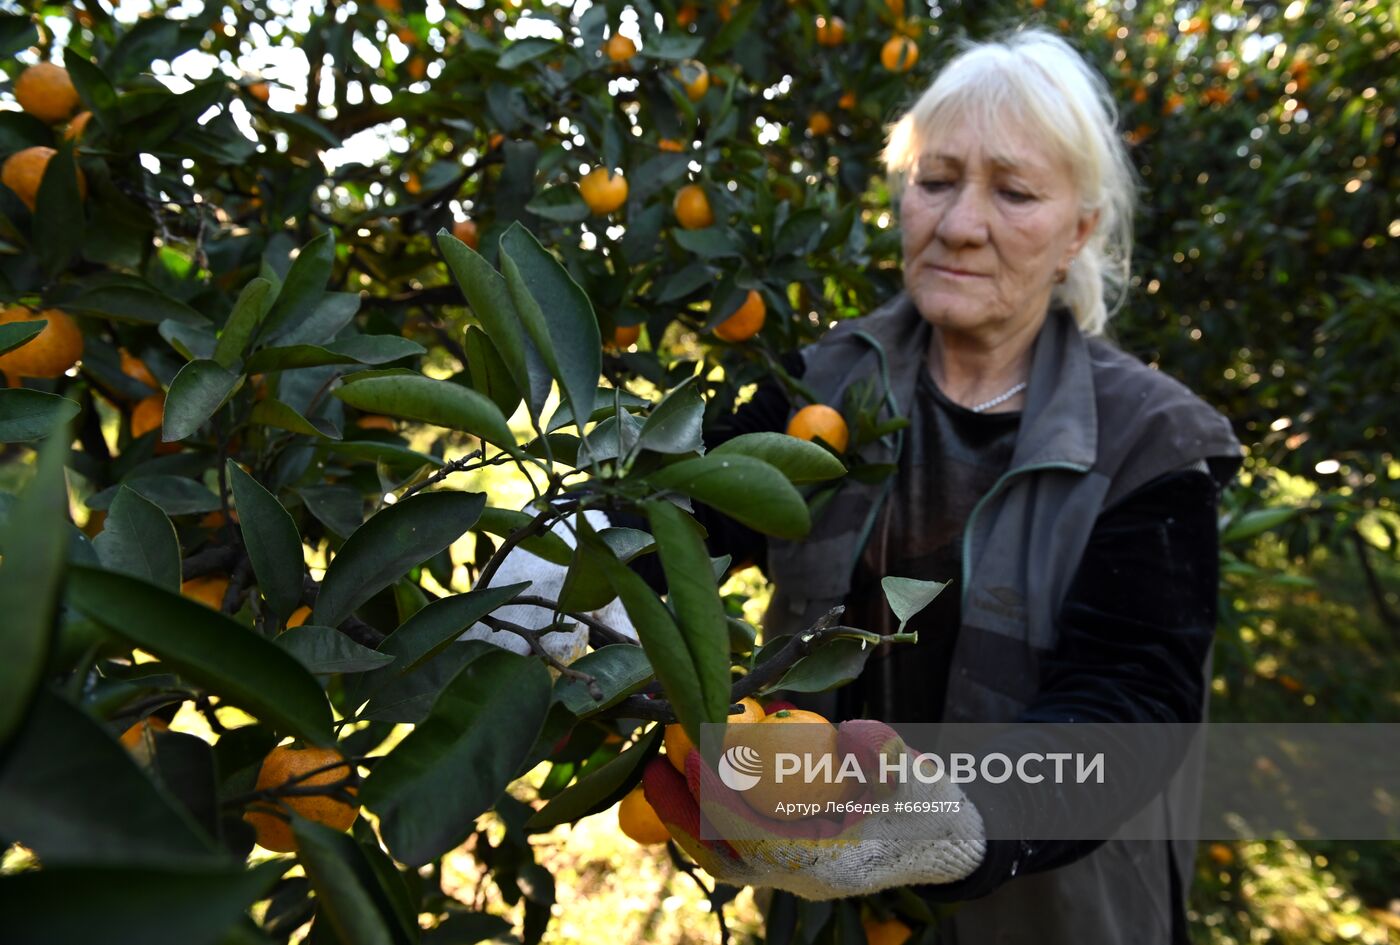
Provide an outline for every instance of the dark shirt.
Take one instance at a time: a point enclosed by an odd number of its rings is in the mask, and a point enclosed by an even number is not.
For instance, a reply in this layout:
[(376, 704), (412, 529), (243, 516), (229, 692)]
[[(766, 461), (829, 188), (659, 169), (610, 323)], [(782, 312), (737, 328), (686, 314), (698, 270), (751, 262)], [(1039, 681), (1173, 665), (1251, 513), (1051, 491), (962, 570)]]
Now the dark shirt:
[[(1203, 668), (1213, 642), (1217, 611), (1219, 549), (1217, 527), (1219, 491), (1236, 473), (1238, 460), (1225, 458), (1206, 467), (1177, 470), (1147, 483), (1100, 513), (1061, 608), (1056, 645), (1043, 659), (1039, 693), (1018, 720), (1054, 722), (1078, 721), (1191, 723), (1201, 721), (1206, 697)], [(1091, 853), (1102, 841), (1043, 841), (989, 840), (984, 861), (972, 875), (955, 883), (917, 885), (911, 888), (929, 901), (958, 901), (985, 896), (1016, 875), (1053, 869)], [(785, 392), (776, 381), (761, 384), (752, 399), (704, 436), (707, 449), (747, 432), (784, 430), (791, 410)], [(695, 517), (707, 530), (710, 555), (732, 554), (734, 562), (766, 563), (766, 537), (695, 502)], [(996, 463), (997, 423), (1012, 424), (1015, 416), (977, 417), (989, 423), (979, 434), (970, 421), (953, 440), (988, 446), (961, 481), (961, 497), (944, 503), (945, 527), (956, 517), (965, 521), (967, 495), (984, 487)], [(940, 685), (945, 687), (951, 640), (938, 641), (945, 620), (956, 626), (957, 583), (940, 595), (941, 614), (928, 617), (939, 626), (928, 638), (936, 644), (920, 653), (920, 666), (942, 665)], [(960, 565), (953, 565), (961, 544), (934, 539), (922, 558), (934, 578), (960, 577)], [(1174, 770), (1180, 758), (1161, 752), (1142, 761), (1145, 803)], [(846, 604), (864, 609), (866, 619), (883, 605), (883, 593), (870, 593), (876, 570), (867, 572), (859, 599), (853, 593)], [(660, 593), (666, 583), (655, 554), (635, 559), (632, 565)], [(1186, 942), (1186, 919), (1181, 895), (1173, 894), (1174, 940)], [(804, 363), (795, 351), (784, 358), (784, 366), (793, 377), (802, 377)], [(959, 414), (943, 405), (927, 418), (958, 423)], [(868, 673), (848, 689), (868, 691), (877, 678)], [(897, 708), (927, 719), (927, 706), (909, 704)], [(625, 519), (613, 523), (645, 528), (645, 519)], [(925, 524), (905, 514), (903, 523), (914, 529)], [(996, 809), (978, 807), (985, 819), (998, 816)], [(1125, 821), (1137, 808), (1115, 812)], [(839, 714), (837, 722), (863, 713)], [(925, 634), (914, 649), (924, 649)]]
[[(964, 526), (974, 505), (1009, 467), (1020, 422), (1020, 412), (977, 413), (950, 400), (924, 370), (918, 380), (896, 484), (854, 571), (845, 624), (885, 635), (898, 631), (898, 621), (887, 603), (880, 582), (887, 575), (951, 583), (932, 603), (912, 618), (904, 630), (918, 632), (918, 644), (885, 644), (873, 651), (859, 680), (839, 692), (838, 714), (844, 718), (873, 718), (888, 722), (939, 722), (961, 615), (961, 551)], [(917, 517), (906, 514), (909, 509), (919, 509)]]

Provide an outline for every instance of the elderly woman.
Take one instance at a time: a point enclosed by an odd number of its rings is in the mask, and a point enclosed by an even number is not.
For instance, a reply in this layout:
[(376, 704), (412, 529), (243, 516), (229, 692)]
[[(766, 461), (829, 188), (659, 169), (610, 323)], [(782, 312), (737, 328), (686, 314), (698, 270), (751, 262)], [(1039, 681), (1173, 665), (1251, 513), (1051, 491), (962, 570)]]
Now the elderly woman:
[[(891, 414), (909, 416), (909, 427), (867, 449), (864, 460), (897, 464), (897, 474), (878, 484), (846, 483), (802, 542), (774, 542), (700, 507), (712, 551), (763, 562), (776, 590), (764, 624), (768, 637), (806, 629), (833, 605), (845, 604), (847, 625), (893, 632), (879, 579), (894, 575), (954, 583), (911, 623), (919, 643), (878, 648), (859, 681), (811, 705), (836, 720), (863, 717), (893, 722), (1197, 722), (1203, 718), (1216, 613), (1218, 494), (1239, 467), (1241, 450), (1226, 420), (1179, 383), (1119, 350), (1102, 335), (1128, 284), (1134, 179), (1103, 79), (1064, 41), (1037, 29), (963, 49), (891, 129), (884, 156), (903, 234), (905, 292), (865, 317), (844, 322), (787, 363), (822, 402), (839, 407), (852, 384), (876, 379)], [(1040, 842), (986, 838), (1000, 812), (967, 789), (965, 815), (879, 849), (832, 847), (804, 857), (799, 871), (745, 861), (732, 847), (696, 842), (694, 800), (663, 763), (648, 769), (646, 787), (652, 803), (719, 880), (785, 889), (808, 898), (837, 898), (905, 884), (934, 901), (963, 901), (946, 922), (947, 941), (1014, 943), (1186, 942), (1184, 899), (1194, 863), (1190, 842), (1108, 840)], [(1120, 813), (1157, 825), (1189, 823), (1196, 791), (1178, 752), (1143, 759), (1151, 792)], [(764, 387), (707, 444), (752, 430), (781, 430), (796, 407), (775, 383)]]

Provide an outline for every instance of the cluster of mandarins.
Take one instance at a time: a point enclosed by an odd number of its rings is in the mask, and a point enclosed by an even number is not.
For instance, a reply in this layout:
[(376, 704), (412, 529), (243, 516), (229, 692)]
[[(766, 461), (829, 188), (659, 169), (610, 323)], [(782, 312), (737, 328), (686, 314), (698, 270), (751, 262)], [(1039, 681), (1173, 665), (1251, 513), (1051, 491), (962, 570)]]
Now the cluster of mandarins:
[[(83, 337), (77, 325), (69, 315), (55, 307), (36, 312), (24, 306), (10, 306), (0, 312), (0, 324), (31, 321), (47, 322), (39, 335), (20, 347), (0, 355), (0, 368), (12, 388), (18, 386), (22, 377), (50, 379), (60, 376), (76, 364), (83, 352)], [(26, 113), (50, 125), (67, 122), (64, 138), (76, 142), (80, 140), (91, 117), (87, 110), (73, 116), (81, 101), (66, 69), (50, 63), (43, 62), (27, 68), (16, 80), (13, 89), (16, 99)], [(12, 153), (0, 167), (0, 180), (32, 212), (36, 210), (39, 189), (49, 163), (58, 152), (52, 147), (33, 146)], [(76, 177), (79, 194), (86, 195), (86, 182), (79, 169)]]

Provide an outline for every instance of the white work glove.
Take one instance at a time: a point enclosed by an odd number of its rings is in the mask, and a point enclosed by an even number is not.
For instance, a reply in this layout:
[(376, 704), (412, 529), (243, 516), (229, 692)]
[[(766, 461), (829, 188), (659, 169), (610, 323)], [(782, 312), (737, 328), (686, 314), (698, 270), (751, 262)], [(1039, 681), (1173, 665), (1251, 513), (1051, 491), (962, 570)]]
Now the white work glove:
[[(813, 901), (864, 895), (904, 885), (953, 882), (971, 876), (986, 854), (986, 834), (980, 814), (959, 787), (943, 779), (927, 785), (912, 776), (914, 752), (909, 754), (909, 779), (879, 784), (880, 754), (895, 758), (908, 750), (895, 731), (877, 721), (861, 720), (842, 723), (838, 728), (838, 755), (855, 754), (867, 777), (864, 791), (844, 804), (844, 812), (834, 818), (785, 822), (758, 815), (706, 765), (699, 752), (693, 749), (686, 760), (686, 774), (682, 776), (661, 756), (648, 763), (643, 780), (646, 797), (679, 844), (716, 880), (733, 885), (778, 888)], [(887, 804), (891, 813), (872, 813), (867, 805)], [(913, 812), (895, 813), (899, 804), (914, 805)], [(710, 827), (701, 830), (702, 815)]]
[[(557, 601), (567, 573), (567, 567), (555, 564), (517, 546), (510, 551), (487, 585), (497, 587), (528, 581), (532, 584), (524, 593)], [(580, 624), (574, 630), (549, 632), (540, 639), (543, 647), (552, 657), (567, 665), (587, 651), (588, 628)], [(540, 629), (552, 623), (553, 612), (547, 608), (530, 605), (508, 604), (493, 612), (493, 616), (530, 629)], [(522, 655), (530, 654), (529, 643), (519, 635), (506, 631), (498, 631), (478, 622), (460, 636), (458, 640), (481, 640)], [(620, 600), (615, 599), (590, 615), (635, 641), (637, 634)], [(553, 524), (552, 531), (570, 547), (575, 547), (574, 523), (576, 514)], [(600, 509), (584, 510), (585, 521), (596, 531), (609, 527), (608, 515)]]

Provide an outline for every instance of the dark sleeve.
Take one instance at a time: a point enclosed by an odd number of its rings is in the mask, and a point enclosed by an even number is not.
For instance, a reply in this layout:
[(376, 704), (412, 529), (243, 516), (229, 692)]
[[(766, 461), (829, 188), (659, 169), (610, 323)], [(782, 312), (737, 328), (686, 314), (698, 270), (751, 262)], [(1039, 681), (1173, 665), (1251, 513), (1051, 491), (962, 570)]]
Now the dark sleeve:
[[(1042, 661), (1042, 686), (1018, 722), (1194, 723), (1202, 720), (1205, 697), (1204, 665), (1213, 643), (1217, 614), (1219, 553), (1217, 529), (1219, 475), (1226, 481), (1233, 471), (1190, 469), (1165, 474), (1136, 490), (1099, 515), (1062, 607), (1056, 646)], [(1025, 840), (989, 839), (984, 861), (972, 875), (955, 883), (914, 887), (929, 901), (956, 901), (986, 896), (1015, 875), (1052, 869), (1083, 857), (1102, 844), (1102, 840)], [(1113, 793), (1113, 809), (1092, 809), (1098, 823), (1121, 825), (1157, 793), (1181, 762), (1185, 740), (1176, 745), (1130, 746), (1135, 782)], [(1073, 790), (1057, 796), (1045, 791), (992, 789), (972, 781), (962, 787), (987, 823), (1019, 823), (1044, 815), (1047, 796), (1066, 806), (1076, 803)]]
[[(758, 385), (751, 399), (703, 434), (707, 452), (742, 434), (754, 432), (780, 432), (785, 429), (791, 409), (786, 391), (778, 381), (771, 378)], [(712, 557), (732, 555), (732, 569), (754, 563), (762, 567), (766, 564), (767, 536), (721, 514), (709, 506), (693, 502), (694, 517), (707, 531), (706, 547)], [(666, 583), (659, 558), (656, 554), (647, 554), (634, 559), (629, 566), (660, 594), (666, 591)], [(609, 521), (615, 526), (649, 530), (645, 516), (630, 512), (609, 513)], [(805, 365), (800, 352), (794, 351), (782, 356), (781, 363), (788, 374), (797, 379), (802, 377)]]

